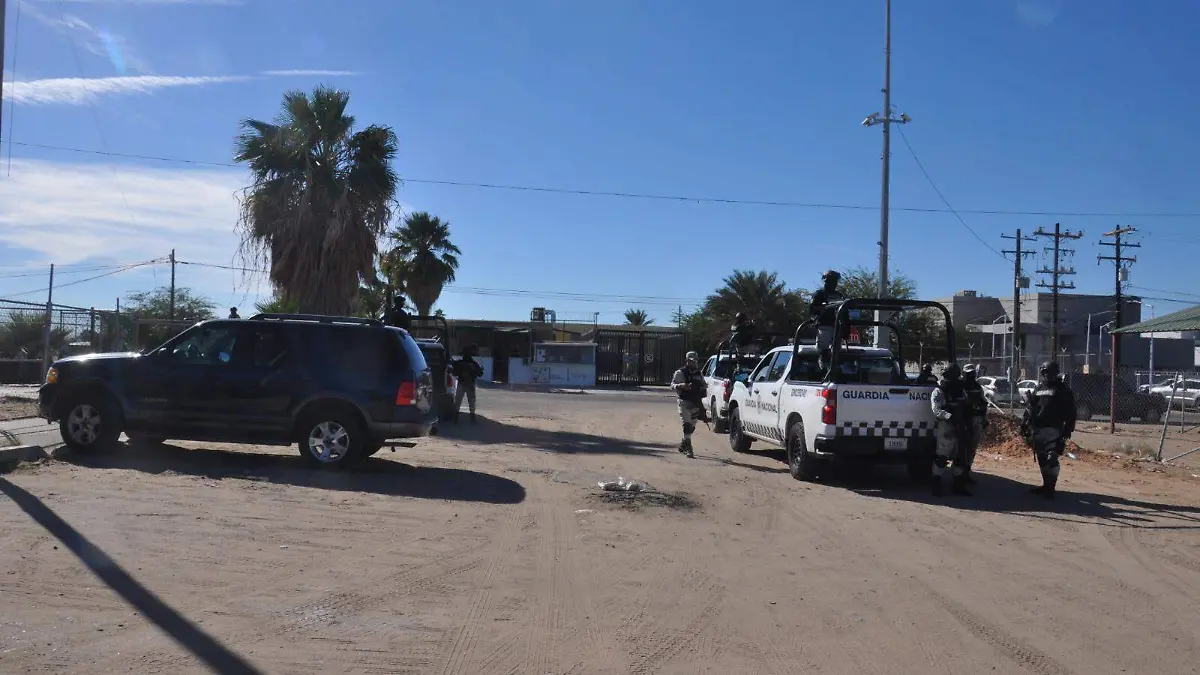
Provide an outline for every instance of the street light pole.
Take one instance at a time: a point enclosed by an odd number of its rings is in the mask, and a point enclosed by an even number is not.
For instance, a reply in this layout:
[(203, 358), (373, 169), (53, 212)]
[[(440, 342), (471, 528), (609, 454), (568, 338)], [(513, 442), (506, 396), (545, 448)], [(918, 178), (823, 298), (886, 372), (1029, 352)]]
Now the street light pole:
[[(893, 119), (890, 99), (891, 45), (891, 0), (885, 0), (885, 80), (882, 92), (884, 96), (884, 105), (882, 113), (873, 113), (862, 122), (863, 126), (869, 127), (882, 124), (883, 139), (881, 205), (881, 218), (879, 246), (879, 263), (877, 297), (884, 298), (888, 296), (889, 282), (888, 267), (889, 239), (890, 165), (890, 124), (905, 124), (912, 120), (905, 114)], [(889, 338), (886, 330), (881, 327), (875, 331), (875, 347), (887, 347)], [(883, 322), (884, 316), (882, 311), (877, 311), (875, 319), (879, 322)]]

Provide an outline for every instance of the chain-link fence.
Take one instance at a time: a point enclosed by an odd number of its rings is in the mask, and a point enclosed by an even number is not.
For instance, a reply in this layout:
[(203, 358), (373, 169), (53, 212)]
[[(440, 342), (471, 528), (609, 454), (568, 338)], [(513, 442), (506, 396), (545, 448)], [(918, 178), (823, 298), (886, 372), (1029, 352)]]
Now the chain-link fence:
[(117, 351), (128, 348), (132, 325), (130, 318), (111, 311), (55, 304), (51, 305), (0, 299), (0, 384), (33, 384), (41, 381), (44, 362), (70, 355), (100, 351)]

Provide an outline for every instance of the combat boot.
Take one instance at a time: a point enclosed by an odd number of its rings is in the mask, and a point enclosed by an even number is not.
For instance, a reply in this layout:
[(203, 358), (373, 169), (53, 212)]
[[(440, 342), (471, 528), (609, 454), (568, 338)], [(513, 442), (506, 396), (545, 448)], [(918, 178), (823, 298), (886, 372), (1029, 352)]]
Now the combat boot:
[(1030, 490), (1032, 493), (1039, 494), (1050, 500), (1055, 499), (1056, 490), (1057, 476), (1050, 476), (1044, 475), (1043, 478), (1044, 482), (1043, 486), (1036, 487)]

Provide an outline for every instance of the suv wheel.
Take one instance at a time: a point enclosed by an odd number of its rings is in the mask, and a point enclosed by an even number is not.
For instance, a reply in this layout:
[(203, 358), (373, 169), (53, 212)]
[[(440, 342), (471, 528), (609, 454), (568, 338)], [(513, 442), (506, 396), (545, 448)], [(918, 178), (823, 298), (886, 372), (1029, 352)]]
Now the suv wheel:
[(299, 442), (301, 453), (311, 464), (324, 468), (342, 468), (353, 464), (365, 457), (364, 448), (369, 449), (363, 425), (353, 416), (337, 409), (307, 416), (307, 422), (301, 425), (301, 436)]
[(751, 445), (752, 439), (744, 434), (740, 414), (740, 409), (735, 407), (731, 409), (730, 416), (729, 442), (732, 450), (738, 453), (744, 453), (749, 451)]
[(808, 452), (803, 424), (798, 421), (791, 425), (788, 432), (787, 447), (787, 456), (790, 472), (794, 479), (804, 481), (812, 481), (817, 478), (819, 461)]
[(110, 449), (114, 447), (121, 433), (120, 413), (114, 401), (106, 394), (85, 394), (71, 400), (63, 409), (63, 413), (60, 418), (60, 433), (65, 445), (73, 451), (81, 453)]
[(1077, 403), (1076, 418), (1085, 421), (1092, 419), (1092, 409), (1085, 403)]

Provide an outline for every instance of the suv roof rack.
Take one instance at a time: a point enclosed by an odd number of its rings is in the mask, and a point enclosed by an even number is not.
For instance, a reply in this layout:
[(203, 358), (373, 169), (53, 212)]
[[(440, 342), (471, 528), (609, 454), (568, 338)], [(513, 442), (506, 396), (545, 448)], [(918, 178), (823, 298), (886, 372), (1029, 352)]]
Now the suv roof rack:
[(275, 313), (261, 313), (250, 317), (249, 320), (296, 321), (304, 321), (330, 324), (335, 323), (376, 326), (384, 326), (383, 322), (376, 319), (359, 317), (337, 316), (309, 314)]

